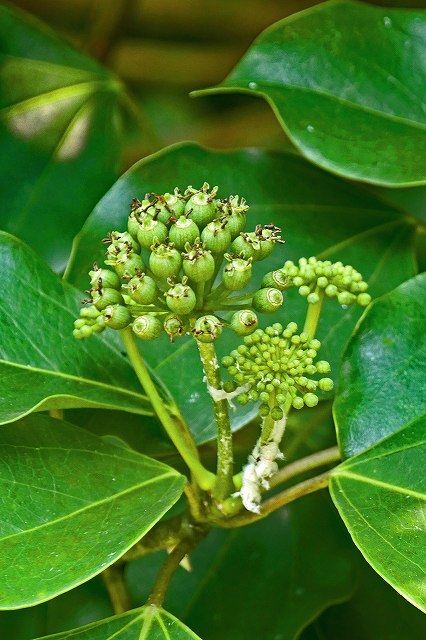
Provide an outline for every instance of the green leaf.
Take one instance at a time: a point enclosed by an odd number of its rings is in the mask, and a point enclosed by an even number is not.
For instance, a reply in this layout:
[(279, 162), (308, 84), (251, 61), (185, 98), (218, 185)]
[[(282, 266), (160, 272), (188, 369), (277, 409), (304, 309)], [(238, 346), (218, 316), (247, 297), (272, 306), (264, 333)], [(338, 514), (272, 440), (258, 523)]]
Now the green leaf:
[(278, 22), (262, 33), (223, 83), (217, 87), (196, 93), (246, 92), (266, 98), (290, 139), (310, 161), (330, 171), (350, 178), (383, 185), (398, 186), (426, 183), (426, 117), (424, 103), (424, 57), (426, 16), (425, 12), (371, 7), (363, 3), (340, 0), (323, 3)]
[[(254, 638), (282, 638), (288, 640), (295, 638), (306, 625), (330, 604), (346, 600), (353, 591), (352, 547), (332, 508), (328, 495), (310, 496), (279, 511), (261, 522), (233, 531), (214, 530), (190, 556), (192, 572), (179, 568), (167, 594), (166, 606), (170, 610), (204, 638), (243, 640)], [(141, 600), (146, 597), (163, 555), (147, 557), (128, 565), (128, 582), (134, 599)]]
[(345, 457), (355, 455), (398, 429), (426, 411), (426, 396), (422, 391), (426, 377), (426, 274), (422, 274), (403, 284), (373, 304), (366, 313), (346, 350), (339, 378), (334, 410), (341, 450)]
[(73, 322), (78, 316), (81, 305), (82, 294), (59, 279), (35, 253), (15, 238), (0, 231), (0, 268), (2, 275), (2, 303), (0, 309), (0, 424), (12, 421), (34, 410), (47, 409), (58, 407), (97, 407), (116, 408), (140, 414), (153, 413), (127, 360), (122, 354), (123, 348), (115, 336), (96, 336), (94, 340), (84, 342), (78, 341), (72, 336)]
[[(221, 195), (237, 193), (246, 197), (250, 205), (247, 228), (272, 222), (282, 227), (286, 245), (256, 267), (253, 282), (259, 285), (264, 273), (282, 266), (285, 260), (315, 254), (349, 262), (359, 269), (370, 282), (372, 295), (381, 295), (415, 273), (413, 241), (415, 230), (411, 220), (370, 194), (318, 169), (291, 153), (271, 153), (255, 150), (224, 152), (209, 151), (192, 144), (182, 144), (169, 148), (137, 163), (121, 177), (95, 208), (76, 239), (72, 259), (67, 270), (69, 279), (80, 288), (87, 288), (88, 272), (95, 259), (101, 264), (104, 257), (104, 246), (101, 241), (109, 230), (126, 228), (130, 200), (149, 192), (166, 192), (176, 185), (184, 189), (189, 184), (202, 184), (204, 180), (219, 185)], [(174, 345), (164, 336), (153, 345), (140, 344), (142, 353), (177, 401), (199, 444), (214, 438), (216, 432), (211, 409), (211, 399), (206, 391), (197, 348), (192, 338), (179, 340)], [(321, 356), (331, 361), (336, 370), (343, 349), (361, 313), (359, 308), (344, 310), (335, 302), (326, 303), (318, 334), (323, 343)], [(307, 303), (294, 291), (290, 291), (281, 313), (276, 316), (266, 315), (261, 318), (262, 326), (278, 320), (303, 322)], [(225, 330), (217, 344), (219, 355), (225, 355), (241, 340)], [(238, 429), (253, 415), (240, 409), (233, 417), (233, 428)], [(184, 356), (186, 365), (183, 369), (180, 364)]]
[(150, 606), (133, 610), (117, 616), (88, 625), (82, 628), (40, 638), (38, 640), (54, 639), (59, 640), (110, 640), (114, 639), (119, 640), (201, 640), (192, 631), (173, 616), (164, 610)]
[(330, 482), (330, 493), (355, 543), (371, 566), (403, 596), (417, 607), (426, 612), (425, 576), (426, 572), (426, 511), (425, 507), (426, 493), (426, 478), (422, 471), (426, 454), (426, 414), (364, 452), (346, 461), (333, 471)]
[(0, 589), (0, 609), (15, 609), (43, 602), (88, 580), (114, 562), (144, 535), (179, 498), (185, 483), (185, 478), (169, 467), (123, 447), (117, 447), (71, 424), (40, 415), (34, 415), (0, 429), (0, 482), (4, 487), (0, 509), (0, 574), (4, 577)]
[(0, 155), (4, 159), (0, 175), (0, 190), (2, 194), (1, 226), (29, 242), (56, 267), (61, 268), (69, 254), (72, 238), (96, 202), (115, 179), (119, 153), (120, 118), (118, 108), (118, 101), (121, 88), (119, 81), (94, 61), (73, 49), (45, 26), (23, 12), (1, 5), (0, 11)]
[(301, 640), (340, 640), (344, 638), (368, 640), (400, 640), (404, 638), (411, 640), (424, 640), (426, 633), (426, 618), (418, 609), (414, 607), (398, 594), (368, 566), (360, 556), (360, 566), (358, 570), (357, 590), (349, 601), (327, 609), (308, 631), (301, 636)]

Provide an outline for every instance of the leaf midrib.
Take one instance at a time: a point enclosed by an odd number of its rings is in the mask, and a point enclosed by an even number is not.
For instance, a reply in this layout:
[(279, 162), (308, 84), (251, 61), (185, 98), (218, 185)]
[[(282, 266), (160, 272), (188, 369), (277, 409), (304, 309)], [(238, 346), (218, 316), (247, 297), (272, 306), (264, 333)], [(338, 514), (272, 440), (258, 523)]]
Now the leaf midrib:
[(30, 373), (38, 373), (55, 377), (59, 377), (91, 386), (112, 390), (135, 398), (139, 400), (149, 401), (148, 400), (147, 396), (135, 392), (121, 387), (81, 377), (55, 370), (48, 370), (32, 366), (33, 365), (25, 365), (8, 361), (0, 358), (0, 365), (5, 364), (3, 365), (14, 367)]
[(175, 480), (179, 478), (179, 474), (172, 472), (166, 472), (127, 489), (111, 495), (98, 501), (90, 503), (90, 504), (82, 508), (50, 521), (23, 531), (0, 538), (0, 545), (2, 545), (5, 541), (32, 533), (56, 525), (60, 522), (73, 518), (93, 508), (96, 508), (103, 504), (116, 500), (125, 495), (134, 491), (137, 491), (153, 483), (161, 481), (168, 477), (172, 478)]
[(345, 471), (339, 470), (334, 473), (335, 476), (340, 477), (346, 477), (363, 483), (368, 484), (382, 488), (396, 493), (400, 493), (404, 495), (408, 495), (426, 501), (426, 493), (422, 493), (409, 489), (395, 485), (363, 475), (344, 470)]
[(292, 89), (311, 94), (318, 95), (334, 100), (339, 103), (352, 109), (377, 116), (390, 121), (405, 125), (411, 128), (418, 129), (422, 131), (426, 131), (426, 124), (416, 120), (410, 120), (404, 117), (378, 110), (372, 107), (356, 103), (326, 91), (317, 89), (313, 89), (290, 83), (283, 84), (261, 81), (253, 79), (249, 80), (244, 78), (239, 78), (237, 82), (256, 82), (260, 90), (256, 89), (251, 89), (243, 86), (224, 84), (207, 91), (219, 91), (223, 88), (232, 88), (257, 95), (264, 95), (265, 98), (274, 100), (274, 98), (261, 90), (270, 88), (275, 90)]

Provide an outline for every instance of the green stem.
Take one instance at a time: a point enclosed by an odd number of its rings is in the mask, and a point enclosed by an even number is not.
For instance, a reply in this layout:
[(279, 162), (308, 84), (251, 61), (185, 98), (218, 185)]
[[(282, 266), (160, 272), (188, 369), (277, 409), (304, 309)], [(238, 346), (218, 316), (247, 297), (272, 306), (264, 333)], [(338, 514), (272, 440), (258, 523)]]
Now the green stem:
[(175, 446), (192, 473), (196, 481), (203, 490), (209, 490), (213, 487), (215, 476), (210, 472), (201, 464), (196, 447), (191, 435), (182, 418), (175, 420), (166, 407), (157, 390), (154, 384), (138, 349), (131, 329), (127, 328), (121, 331), (122, 338), (132, 365), (138, 378), (148, 397), (161, 423)]
[(257, 514), (246, 512), (224, 521), (220, 523), (220, 527), (228, 528), (241, 527), (252, 523), (264, 518), (278, 509), (304, 496), (324, 488), (328, 485), (331, 470), (327, 472), (304, 481), (279, 493), (263, 503), (261, 506), (261, 512)]
[(307, 334), (310, 339), (314, 339), (321, 312), (324, 296), (325, 295), (323, 290), (317, 288), (315, 292), (319, 295), (319, 301), (316, 303), (308, 303), (308, 308), (304, 326), (303, 333)]
[(289, 480), (296, 476), (312, 470), (322, 466), (334, 463), (340, 461), (341, 457), (337, 446), (324, 450), (320, 451), (293, 462), (284, 467), (275, 474), (269, 481), (270, 489)]
[(169, 555), (162, 566), (148, 600), (146, 605), (153, 605), (158, 607), (162, 606), (166, 593), (172, 578), (180, 563), (183, 559), (193, 548), (197, 543), (201, 536), (199, 533), (198, 537), (195, 535), (182, 540)]
[(112, 565), (102, 572), (102, 577), (109, 596), (115, 614), (121, 614), (131, 609), (131, 604), (130, 597), (125, 582), (123, 573), (124, 571), (124, 566), (120, 565)]
[(196, 310), (202, 309), (203, 308), (204, 300), (205, 282), (200, 282), (195, 285), (195, 291), (197, 303), (196, 304)]
[[(217, 461), (217, 474), (216, 483), (213, 492), (213, 496), (218, 500), (222, 500), (228, 497), (234, 490), (234, 485), (232, 480), (233, 468), (233, 450), (232, 435), (227, 400), (223, 399), (217, 400), (212, 396), (214, 414), (218, 430), (217, 439), (218, 458)], [(212, 343), (204, 343), (198, 342), (198, 346), (200, 355), (207, 381), (207, 384), (215, 390), (221, 391), (222, 388), (218, 362), (215, 349)]]

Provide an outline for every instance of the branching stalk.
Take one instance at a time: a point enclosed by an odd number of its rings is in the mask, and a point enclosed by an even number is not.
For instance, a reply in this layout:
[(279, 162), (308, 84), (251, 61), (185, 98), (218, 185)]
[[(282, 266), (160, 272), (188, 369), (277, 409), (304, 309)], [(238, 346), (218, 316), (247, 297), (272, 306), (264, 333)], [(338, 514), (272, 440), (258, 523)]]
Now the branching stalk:
[(201, 488), (207, 491), (212, 488), (216, 477), (201, 464), (196, 447), (191, 435), (182, 418), (178, 420), (175, 420), (164, 404), (154, 384), (143, 360), (139, 352), (131, 329), (127, 328), (121, 331), (122, 338), (128, 354), (130, 361), (141, 384), (145, 391), (160, 421), (170, 438), (194, 476), (194, 478)]
[(331, 471), (327, 472), (304, 481), (277, 494), (266, 501), (262, 504), (259, 513), (246, 512), (233, 517), (228, 520), (223, 520), (219, 525), (225, 528), (231, 528), (245, 526), (267, 517), (271, 513), (288, 504), (304, 496), (326, 487), (328, 484)]
[(108, 592), (113, 609), (115, 614), (121, 614), (131, 609), (132, 607), (129, 594), (125, 582), (123, 573), (124, 569), (124, 565), (112, 565), (102, 572), (102, 576), (105, 586)]
[(321, 312), (324, 299), (324, 291), (318, 288), (314, 291), (319, 295), (319, 301), (315, 303), (308, 303), (308, 308), (304, 326), (303, 333), (307, 334), (312, 340), (315, 336)]
[(232, 435), (227, 400), (223, 399), (215, 398), (214, 391), (221, 391), (221, 380), (216, 353), (212, 343), (204, 343), (198, 342), (199, 351), (210, 393), (212, 397), (214, 414), (218, 430), (217, 441), (218, 456), (217, 465), (217, 474), (216, 483), (213, 492), (214, 497), (219, 500), (225, 499), (234, 491), (234, 487), (232, 479), (233, 471), (233, 450)]
[(273, 476), (271, 478), (269, 482), (271, 488), (288, 481), (294, 477), (317, 468), (340, 461), (341, 457), (338, 447), (336, 446), (315, 453), (293, 462), (287, 465), (280, 470)]

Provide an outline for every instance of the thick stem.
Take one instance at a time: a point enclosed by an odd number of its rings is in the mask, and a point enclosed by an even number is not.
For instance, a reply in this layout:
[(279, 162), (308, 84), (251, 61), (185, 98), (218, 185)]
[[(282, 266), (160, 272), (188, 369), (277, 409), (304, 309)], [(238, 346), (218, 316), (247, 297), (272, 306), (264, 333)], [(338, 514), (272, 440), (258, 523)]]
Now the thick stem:
[(129, 594), (125, 582), (123, 573), (124, 569), (124, 565), (112, 565), (102, 572), (102, 576), (104, 583), (109, 595), (113, 609), (115, 614), (121, 614), (131, 609), (132, 607)]
[(304, 481), (279, 493), (263, 503), (259, 514), (247, 512), (224, 521), (220, 523), (220, 527), (228, 528), (241, 527), (252, 523), (264, 518), (278, 509), (304, 496), (326, 487), (328, 484), (331, 470), (315, 477)]
[(213, 492), (214, 497), (218, 500), (222, 500), (228, 497), (234, 491), (234, 487), (232, 479), (233, 469), (233, 450), (232, 435), (227, 400), (225, 399), (216, 399), (214, 395), (214, 390), (221, 391), (221, 380), (216, 353), (212, 343), (204, 343), (198, 342), (198, 346), (200, 355), (207, 381), (208, 388), (212, 398), (214, 414), (218, 430), (217, 441), (218, 456), (217, 463), (217, 474), (216, 483)]
[(180, 563), (186, 555), (190, 552), (198, 540), (192, 536), (181, 541), (170, 554), (162, 566), (148, 600), (146, 605), (153, 605), (158, 607), (162, 606), (166, 593), (172, 578)]
[(214, 486), (215, 476), (202, 465), (199, 459), (197, 450), (191, 435), (184, 422), (183, 419), (175, 420), (164, 404), (154, 384), (143, 360), (139, 352), (131, 329), (127, 328), (121, 331), (122, 338), (128, 354), (130, 361), (141, 384), (145, 391), (160, 421), (176, 448), (191, 471), (196, 481), (202, 489), (208, 491)]
[(308, 303), (308, 308), (304, 326), (303, 333), (307, 334), (310, 339), (314, 339), (321, 312), (323, 302), (324, 298), (324, 291), (318, 288), (314, 291), (319, 295), (319, 301), (316, 303)]
[(203, 308), (204, 300), (205, 282), (201, 282), (196, 284), (195, 289), (197, 303), (196, 304), (196, 310), (199, 310)]
[(289, 464), (281, 469), (273, 476), (271, 478), (269, 482), (271, 488), (288, 481), (294, 477), (322, 466), (334, 463), (340, 461), (341, 457), (337, 446), (324, 450), (320, 451)]

